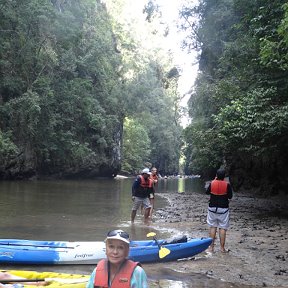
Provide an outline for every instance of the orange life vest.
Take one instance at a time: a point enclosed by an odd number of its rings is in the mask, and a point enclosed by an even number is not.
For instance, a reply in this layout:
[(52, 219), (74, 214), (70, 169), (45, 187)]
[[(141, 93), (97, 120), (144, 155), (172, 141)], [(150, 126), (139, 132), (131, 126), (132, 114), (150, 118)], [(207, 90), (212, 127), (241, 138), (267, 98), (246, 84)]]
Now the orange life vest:
[[(124, 264), (122, 266), (120, 270), (115, 276), (111, 284), (111, 288), (130, 288), (131, 278), (134, 271), (137, 265), (141, 265), (137, 262), (135, 262), (130, 260), (126, 260)], [(108, 288), (108, 261), (105, 259), (103, 259), (98, 262), (96, 270), (96, 276), (94, 280), (94, 287), (97, 288)]]
[(158, 177), (156, 173), (155, 175), (153, 174), (152, 173), (150, 178), (154, 181), (157, 181), (158, 179)]
[(146, 179), (142, 176), (144, 175), (140, 175), (141, 183), (140, 181), (140, 186), (143, 188), (152, 188), (153, 186), (153, 181), (150, 177), (145, 180)]
[(216, 180), (216, 179), (211, 182), (211, 194), (216, 195), (226, 195), (227, 193), (227, 187), (228, 183), (226, 181), (222, 180)]

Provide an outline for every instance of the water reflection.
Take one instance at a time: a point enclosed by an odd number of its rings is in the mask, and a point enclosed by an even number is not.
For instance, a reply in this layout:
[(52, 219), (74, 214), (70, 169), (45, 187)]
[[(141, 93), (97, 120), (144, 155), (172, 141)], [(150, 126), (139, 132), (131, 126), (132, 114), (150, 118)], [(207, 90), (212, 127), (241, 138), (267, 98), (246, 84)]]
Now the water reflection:
[[(249, 288), (253, 288), (252, 286), (240, 285), (225, 282), (216, 280), (209, 277), (205, 275), (197, 273), (183, 273), (175, 271), (171, 269), (161, 267), (156, 264), (155, 271), (157, 268), (157, 275), (152, 271), (148, 267), (148, 273), (150, 276), (150, 288), (186, 288), (195, 287), (199, 288), (203, 287), (204, 288), (208, 287), (219, 288)], [(147, 272), (146, 266), (144, 268)]]
[(169, 280), (162, 279), (158, 281), (155, 284), (155, 286), (153, 284), (153, 287), (158, 287), (160, 288), (164, 287), (175, 288), (184, 288), (189, 287), (189, 286), (181, 281)]
[(189, 194), (190, 193), (203, 193), (204, 191), (204, 183), (201, 179), (197, 178), (172, 178), (164, 179), (166, 178), (161, 178), (158, 183), (158, 188), (159, 193), (173, 193), (178, 192), (182, 193), (184, 192)]
[(179, 179), (178, 180), (178, 191), (177, 189), (178, 193), (184, 193), (185, 191), (185, 179), (181, 178)]

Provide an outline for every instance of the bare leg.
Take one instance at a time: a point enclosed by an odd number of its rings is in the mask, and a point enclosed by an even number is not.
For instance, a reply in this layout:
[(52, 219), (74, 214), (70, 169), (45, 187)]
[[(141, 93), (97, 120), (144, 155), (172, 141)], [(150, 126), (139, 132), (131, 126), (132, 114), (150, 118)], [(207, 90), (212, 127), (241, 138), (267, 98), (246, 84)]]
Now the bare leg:
[(131, 215), (131, 221), (133, 224), (136, 216), (136, 214), (137, 210), (132, 210)]
[(147, 208), (145, 209), (144, 218), (144, 222), (147, 223), (149, 218), (150, 210), (152, 208)]
[(222, 228), (219, 228), (220, 245), (220, 248), (221, 252), (225, 252), (224, 253), (228, 251), (226, 249), (225, 251), (225, 246), (226, 234), (226, 230)]
[(150, 200), (150, 201), (151, 206), (149, 215), (152, 219), (152, 214), (154, 209), (154, 205), (155, 199), (153, 198), (148, 199)]
[(217, 227), (210, 227), (209, 234), (210, 238), (212, 238), (212, 242), (208, 249), (208, 252), (214, 252), (215, 239), (216, 237)]

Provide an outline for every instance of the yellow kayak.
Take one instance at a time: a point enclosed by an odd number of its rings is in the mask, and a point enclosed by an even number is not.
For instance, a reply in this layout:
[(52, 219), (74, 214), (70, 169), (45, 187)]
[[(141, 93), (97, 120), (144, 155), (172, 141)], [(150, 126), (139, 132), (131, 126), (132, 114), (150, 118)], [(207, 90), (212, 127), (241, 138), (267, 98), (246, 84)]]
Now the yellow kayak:
[[(14, 282), (23, 284), (25, 288), (41, 287), (58, 288), (56, 287), (77, 288), (85, 288), (87, 282), (90, 276), (91, 275), (71, 274), (67, 273), (47, 272), (26, 271), (20, 270), (9, 270), (8, 273), (11, 274), (11, 278), (14, 279), (13, 276), (15, 276), (15, 280), (19, 277), (29, 280), (30, 280), (29, 285), (27, 283), (20, 280)], [(37, 280), (41, 279), (47, 283), (45, 286), (39, 286), (40, 282)], [(1, 284), (1, 279), (0, 282)]]

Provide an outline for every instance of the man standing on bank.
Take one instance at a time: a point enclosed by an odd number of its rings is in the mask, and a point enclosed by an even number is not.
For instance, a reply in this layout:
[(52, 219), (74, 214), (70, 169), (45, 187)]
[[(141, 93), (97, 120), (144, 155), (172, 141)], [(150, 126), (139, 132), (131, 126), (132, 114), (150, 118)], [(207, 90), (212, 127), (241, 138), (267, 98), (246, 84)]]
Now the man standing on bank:
[(149, 199), (150, 193), (154, 194), (155, 190), (153, 183), (153, 181), (150, 177), (151, 173), (150, 173), (148, 168), (144, 168), (141, 174), (142, 175), (138, 175), (133, 184), (132, 189), (132, 195), (133, 205), (131, 215), (131, 222), (134, 223), (137, 211), (141, 206), (145, 209), (144, 214), (144, 221), (147, 222), (149, 215), (151, 207), (151, 205)]
[(209, 248), (208, 247), (208, 252), (214, 252), (215, 238), (216, 238), (217, 228), (219, 228), (220, 250), (223, 254), (228, 252), (225, 248), (226, 232), (229, 227), (229, 199), (231, 199), (233, 195), (232, 189), (230, 184), (224, 180), (225, 176), (225, 170), (221, 169), (217, 169), (216, 178), (209, 185), (206, 190), (206, 194), (210, 194), (209, 208), (208, 206), (207, 222), (210, 227), (209, 236), (213, 239), (211, 244)]

